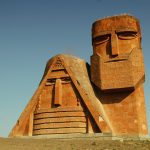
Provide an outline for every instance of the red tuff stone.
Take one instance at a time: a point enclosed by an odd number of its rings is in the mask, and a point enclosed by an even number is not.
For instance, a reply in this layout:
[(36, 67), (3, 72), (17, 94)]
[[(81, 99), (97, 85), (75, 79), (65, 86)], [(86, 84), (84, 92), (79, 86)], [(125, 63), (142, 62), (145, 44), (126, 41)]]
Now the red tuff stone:
[[(79, 58), (69, 55), (61, 54), (51, 58), (48, 62), (42, 79), (38, 88), (19, 118), (16, 124), (10, 133), (8, 137), (21, 136), (31, 136), (55, 134), (92, 133), (102, 132), (103, 133), (111, 133), (114, 135), (144, 135), (148, 134), (145, 107), (143, 84), (145, 78), (143, 56), (141, 46), (141, 34), (139, 22), (135, 17), (127, 15), (119, 15), (98, 20), (93, 24), (92, 31), (92, 36), (93, 54), (91, 57), (91, 67), (89, 67), (85, 61)], [(91, 72), (91, 76), (87, 73)]]

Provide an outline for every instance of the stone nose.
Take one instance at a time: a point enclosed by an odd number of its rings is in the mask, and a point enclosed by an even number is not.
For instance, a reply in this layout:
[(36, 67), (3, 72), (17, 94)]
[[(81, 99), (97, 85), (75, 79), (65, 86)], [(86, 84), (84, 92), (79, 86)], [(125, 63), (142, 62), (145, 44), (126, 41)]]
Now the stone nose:
[(62, 86), (61, 79), (56, 79), (55, 88), (55, 93), (54, 104), (57, 108), (58, 107), (62, 105)]
[(114, 55), (118, 55), (119, 54), (118, 43), (118, 39), (117, 34), (113, 33), (115, 34), (111, 34), (111, 54)]

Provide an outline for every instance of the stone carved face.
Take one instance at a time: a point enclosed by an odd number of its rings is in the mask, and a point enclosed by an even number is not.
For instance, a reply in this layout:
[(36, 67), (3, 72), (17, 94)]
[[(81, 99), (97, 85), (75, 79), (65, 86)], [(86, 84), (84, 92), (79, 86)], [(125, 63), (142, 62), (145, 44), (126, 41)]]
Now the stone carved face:
[(120, 16), (116, 16), (96, 21), (93, 25), (92, 30), (92, 36), (93, 54), (91, 57), (91, 78), (94, 84), (100, 88), (102, 90), (131, 89), (135, 88), (140, 81), (143, 81), (144, 77), (144, 72), (143, 57), (141, 49), (141, 35), (139, 23), (137, 19), (132, 16), (126, 15), (122, 15)]

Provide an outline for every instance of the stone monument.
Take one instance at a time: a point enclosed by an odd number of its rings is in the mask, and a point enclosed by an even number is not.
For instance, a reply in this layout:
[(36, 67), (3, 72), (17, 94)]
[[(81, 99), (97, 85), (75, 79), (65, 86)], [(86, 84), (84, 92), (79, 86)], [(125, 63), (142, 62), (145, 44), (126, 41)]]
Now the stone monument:
[(21, 136), (31, 136), (56, 134), (93, 133), (111, 133), (114, 135), (133, 135), (137, 136), (144, 135), (148, 135), (147, 126), (144, 95), (143, 84), (145, 79), (144, 66), (141, 44), (141, 33), (139, 21), (134, 17), (126, 14), (117, 16), (109, 17), (94, 22), (92, 28), (92, 36), (93, 54), (91, 57), (91, 66), (81, 59), (70, 55), (60, 54), (55, 56), (48, 61), (43, 77), (38, 88), (18, 120), (16, 124), (10, 133), (8, 137)]
[(127, 15), (118, 16), (110, 17), (97, 21), (93, 24), (92, 31), (93, 54), (91, 57), (91, 80), (97, 88), (96, 87), (96, 92), (103, 106), (115, 134), (147, 134), (147, 125), (145, 109), (145, 103), (144, 96), (143, 85), (145, 78), (143, 56), (141, 46), (141, 31), (139, 21), (135, 17)]

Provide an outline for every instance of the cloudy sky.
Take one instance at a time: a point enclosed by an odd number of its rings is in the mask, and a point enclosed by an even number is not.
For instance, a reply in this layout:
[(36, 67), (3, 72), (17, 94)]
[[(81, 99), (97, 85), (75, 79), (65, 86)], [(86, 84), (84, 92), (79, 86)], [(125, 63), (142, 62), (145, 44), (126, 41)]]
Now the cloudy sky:
[(147, 116), (150, 130), (150, 94), (149, 90), (150, 86), (150, 51), (149, 47), (150, 31), (150, 7), (150, 0), (0, 0), (0, 136), (7, 136), (26, 105), (36, 90), (40, 81), (47, 61), (53, 56), (59, 53), (68, 53), (84, 59), (88, 62), (90, 62), (90, 55), (92, 55), (91, 36), (91, 26), (94, 21), (100, 18), (124, 13), (128, 13), (133, 15), (140, 19), (142, 28), (142, 36), (143, 34), (142, 45), (144, 54), (146, 75), (145, 90), (145, 95), (147, 111)]

